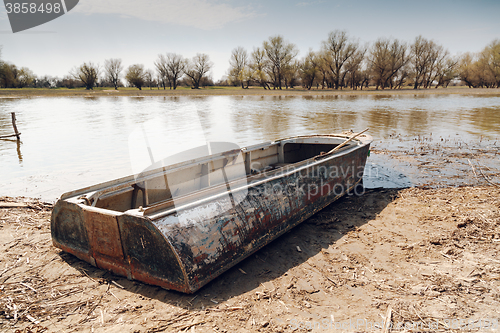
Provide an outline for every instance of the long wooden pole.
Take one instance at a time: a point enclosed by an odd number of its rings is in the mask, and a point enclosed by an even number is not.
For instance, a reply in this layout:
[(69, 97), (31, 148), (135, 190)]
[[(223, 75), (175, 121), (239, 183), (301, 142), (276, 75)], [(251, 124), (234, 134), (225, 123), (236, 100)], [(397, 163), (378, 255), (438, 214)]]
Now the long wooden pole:
[(370, 129), (368, 128), (366, 128), (366, 129), (360, 132), (353, 135), (341, 144), (338, 146), (329, 151), (326, 155), (331, 154), (337, 151), (358, 136), (364, 133)]
[(14, 130), (15, 134), (3, 136), (0, 136), (0, 139), (12, 137), (16, 136), (17, 140), (20, 140), (20, 137), (21, 133), (19, 133), (16, 124), (16, 119), (15, 112), (12, 112), (11, 115), (12, 119), (12, 123)]
[(19, 141), (20, 138), (20, 134), (22, 133), (19, 133), (16, 125), (16, 119), (15, 112), (13, 112), (11, 113), (12, 119), (12, 123), (15, 133), (16, 136)]

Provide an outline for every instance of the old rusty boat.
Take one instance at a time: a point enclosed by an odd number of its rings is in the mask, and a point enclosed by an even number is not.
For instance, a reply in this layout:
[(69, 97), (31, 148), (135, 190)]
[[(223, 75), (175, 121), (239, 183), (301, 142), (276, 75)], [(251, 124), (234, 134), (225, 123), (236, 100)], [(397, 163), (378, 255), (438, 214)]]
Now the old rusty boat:
[(131, 279), (187, 293), (193, 293), (219, 275), (345, 194), (355, 190), (361, 181), (372, 138), (362, 132), (355, 134), (297, 136), (242, 148), (220, 143), (211, 143), (184, 153), (182, 160), (175, 156), (155, 164), (138, 174), (63, 194), (54, 207), (51, 220), (52, 239), (55, 246), (97, 267)]

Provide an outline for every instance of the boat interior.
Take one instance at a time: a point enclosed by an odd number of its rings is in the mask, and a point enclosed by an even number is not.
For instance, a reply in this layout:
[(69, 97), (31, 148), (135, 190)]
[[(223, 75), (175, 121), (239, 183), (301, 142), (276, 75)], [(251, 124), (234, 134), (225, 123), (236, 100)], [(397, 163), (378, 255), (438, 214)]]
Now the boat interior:
[[(316, 136), (298, 137), (250, 146), (241, 149), (235, 145), (227, 143), (212, 142), (207, 146), (199, 147), (165, 159), (154, 164), (140, 174), (97, 185), (84, 189), (64, 194), (61, 199), (72, 198), (82, 203), (99, 208), (120, 212), (133, 211), (140, 214), (152, 213), (172, 207), (180, 202), (196, 200), (232, 189), (269, 177), (286, 167), (292, 165), (299, 166), (314, 158), (330, 155), (332, 150), (346, 141), (344, 136)], [(359, 140), (352, 140), (334, 153), (347, 150), (359, 144)]]

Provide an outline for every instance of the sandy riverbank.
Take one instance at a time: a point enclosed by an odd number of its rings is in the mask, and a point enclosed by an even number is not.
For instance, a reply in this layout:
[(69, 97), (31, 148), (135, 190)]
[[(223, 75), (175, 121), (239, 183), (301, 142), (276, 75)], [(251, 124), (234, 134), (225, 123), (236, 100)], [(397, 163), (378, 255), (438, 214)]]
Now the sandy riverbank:
[[(431, 326), (433, 332), (446, 330), (447, 326), (453, 328), (453, 319), (473, 320), (476, 326), (500, 317), (500, 275), (498, 255), (500, 248), (500, 188), (493, 186), (479, 186), (436, 189), (372, 190), (359, 197), (345, 197), (225, 273), (194, 295), (186, 295), (127, 280), (95, 268), (52, 247), (50, 235), (50, 204), (23, 198), (0, 198), (0, 211), (0, 330), (7, 332), (161, 332), (303, 332), (310, 325), (316, 324), (315, 332), (363, 332), (382, 331), (365, 326), (375, 322), (382, 323), (387, 316), (395, 323), (401, 322)], [(359, 323), (358, 327), (338, 328), (350, 321)], [(12, 208), (14, 202), (24, 207)]]

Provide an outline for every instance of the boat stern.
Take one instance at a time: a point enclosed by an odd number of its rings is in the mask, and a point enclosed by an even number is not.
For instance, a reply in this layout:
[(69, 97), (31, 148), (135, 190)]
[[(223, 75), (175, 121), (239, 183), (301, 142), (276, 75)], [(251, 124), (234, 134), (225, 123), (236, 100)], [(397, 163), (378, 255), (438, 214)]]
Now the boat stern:
[(118, 275), (166, 288), (189, 293), (193, 292), (187, 282), (184, 271), (179, 263), (179, 258), (166, 239), (147, 218), (98, 208), (87, 205), (83, 202), (71, 198), (58, 201), (54, 207), (51, 219), (51, 233), (54, 246), (79, 258), (91, 264), (96, 267), (110, 271)]

